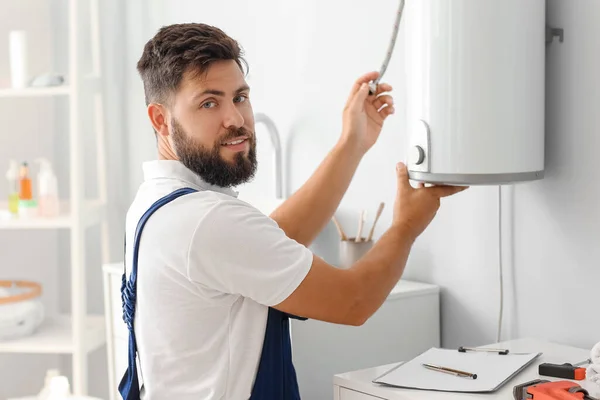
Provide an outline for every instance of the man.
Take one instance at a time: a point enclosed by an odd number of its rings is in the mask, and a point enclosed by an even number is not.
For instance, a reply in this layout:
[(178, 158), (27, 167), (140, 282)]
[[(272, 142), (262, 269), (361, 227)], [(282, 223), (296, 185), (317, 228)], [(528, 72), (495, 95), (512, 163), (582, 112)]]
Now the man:
[[(361, 325), (378, 309), (401, 276), (413, 242), (435, 216), (440, 199), (463, 189), (450, 187), (411, 188), (405, 165), (397, 164), (398, 188), (392, 225), (362, 259), (347, 271), (329, 265), (306, 248), (331, 218), (343, 196), (362, 157), (376, 141), (386, 118), (394, 112), (390, 85), (380, 84), (376, 93), (370, 96), (367, 83), (377, 78), (376, 71), (360, 77), (353, 86), (343, 113), (343, 127), (340, 139), (309, 180), (269, 217), (237, 198), (232, 188), (251, 179), (257, 166), (253, 114), (239, 45), (217, 28), (201, 24), (183, 24), (164, 27), (146, 45), (137, 67), (144, 84), (148, 115), (157, 136), (159, 160), (144, 164), (145, 179), (127, 215), (126, 274), (124, 278), (124, 315), (130, 329), (130, 364), (120, 388), (125, 399), (138, 398), (138, 371), (143, 381), (142, 397), (149, 399), (299, 399), (290, 346), (289, 318), (309, 318), (341, 324)], [(136, 368), (136, 349), (140, 368)]]

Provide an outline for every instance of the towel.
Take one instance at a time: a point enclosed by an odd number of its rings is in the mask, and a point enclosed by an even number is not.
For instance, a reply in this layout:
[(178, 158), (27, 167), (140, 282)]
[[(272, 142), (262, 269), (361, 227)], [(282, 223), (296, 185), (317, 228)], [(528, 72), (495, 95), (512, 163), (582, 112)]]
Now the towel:
[(594, 382), (599, 385), (600, 385), (600, 364), (590, 364), (587, 368), (586, 372), (586, 376), (589, 381)]
[(591, 352), (590, 357), (592, 361), (592, 364), (600, 364), (600, 342), (599, 342), (592, 348)]
[(594, 382), (600, 386), (600, 341), (592, 348), (590, 356), (591, 360), (591, 364), (588, 367), (586, 371), (586, 376), (589, 381)]

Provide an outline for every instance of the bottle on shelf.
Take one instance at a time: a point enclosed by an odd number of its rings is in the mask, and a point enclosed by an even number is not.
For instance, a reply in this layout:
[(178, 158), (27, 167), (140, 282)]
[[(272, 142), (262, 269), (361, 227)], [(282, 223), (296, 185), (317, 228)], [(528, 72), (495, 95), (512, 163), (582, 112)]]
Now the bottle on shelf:
[(10, 71), (12, 87), (18, 89), (22, 89), (27, 87), (29, 78), (28, 72), (27, 41), (27, 32), (22, 30), (9, 31), (9, 57)]
[(39, 216), (44, 217), (56, 217), (59, 213), (59, 206), (57, 180), (56, 176), (53, 171), (52, 164), (46, 159), (40, 158), (36, 160), (40, 165), (40, 170), (38, 176), (38, 204)]
[(19, 180), (19, 201), (18, 212), (20, 217), (27, 218), (36, 216), (37, 212), (37, 203), (33, 198), (32, 185), (32, 181), (29, 172), (29, 168), (27, 162), (23, 162), (20, 169)]
[(19, 207), (19, 171), (17, 163), (15, 160), (10, 160), (9, 168), (6, 174), (6, 177), (8, 181), (8, 209), (11, 216), (17, 216)]

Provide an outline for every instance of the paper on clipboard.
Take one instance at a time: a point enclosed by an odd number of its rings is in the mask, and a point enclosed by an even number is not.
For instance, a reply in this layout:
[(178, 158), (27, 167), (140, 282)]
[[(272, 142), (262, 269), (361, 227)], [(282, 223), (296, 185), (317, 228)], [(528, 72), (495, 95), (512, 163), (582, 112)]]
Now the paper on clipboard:
[[(541, 353), (514, 354), (500, 355), (496, 353), (463, 353), (450, 349), (431, 348), (412, 360), (395, 367), (381, 376), (373, 380), (372, 382), (396, 387), (440, 391), (481, 393), (495, 391), (534, 361)], [(423, 367), (424, 363), (433, 364), (477, 374), (477, 379), (466, 378), (431, 370)]]

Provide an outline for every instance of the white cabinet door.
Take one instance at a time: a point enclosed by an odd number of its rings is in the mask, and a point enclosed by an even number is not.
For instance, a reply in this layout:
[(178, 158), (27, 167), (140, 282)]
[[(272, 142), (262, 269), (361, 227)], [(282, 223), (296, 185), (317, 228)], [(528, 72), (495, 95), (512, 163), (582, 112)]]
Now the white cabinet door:
[(385, 399), (378, 397), (373, 396), (363, 393), (348, 389), (344, 388), (339, 388), (339, 400), (385, 400)]

